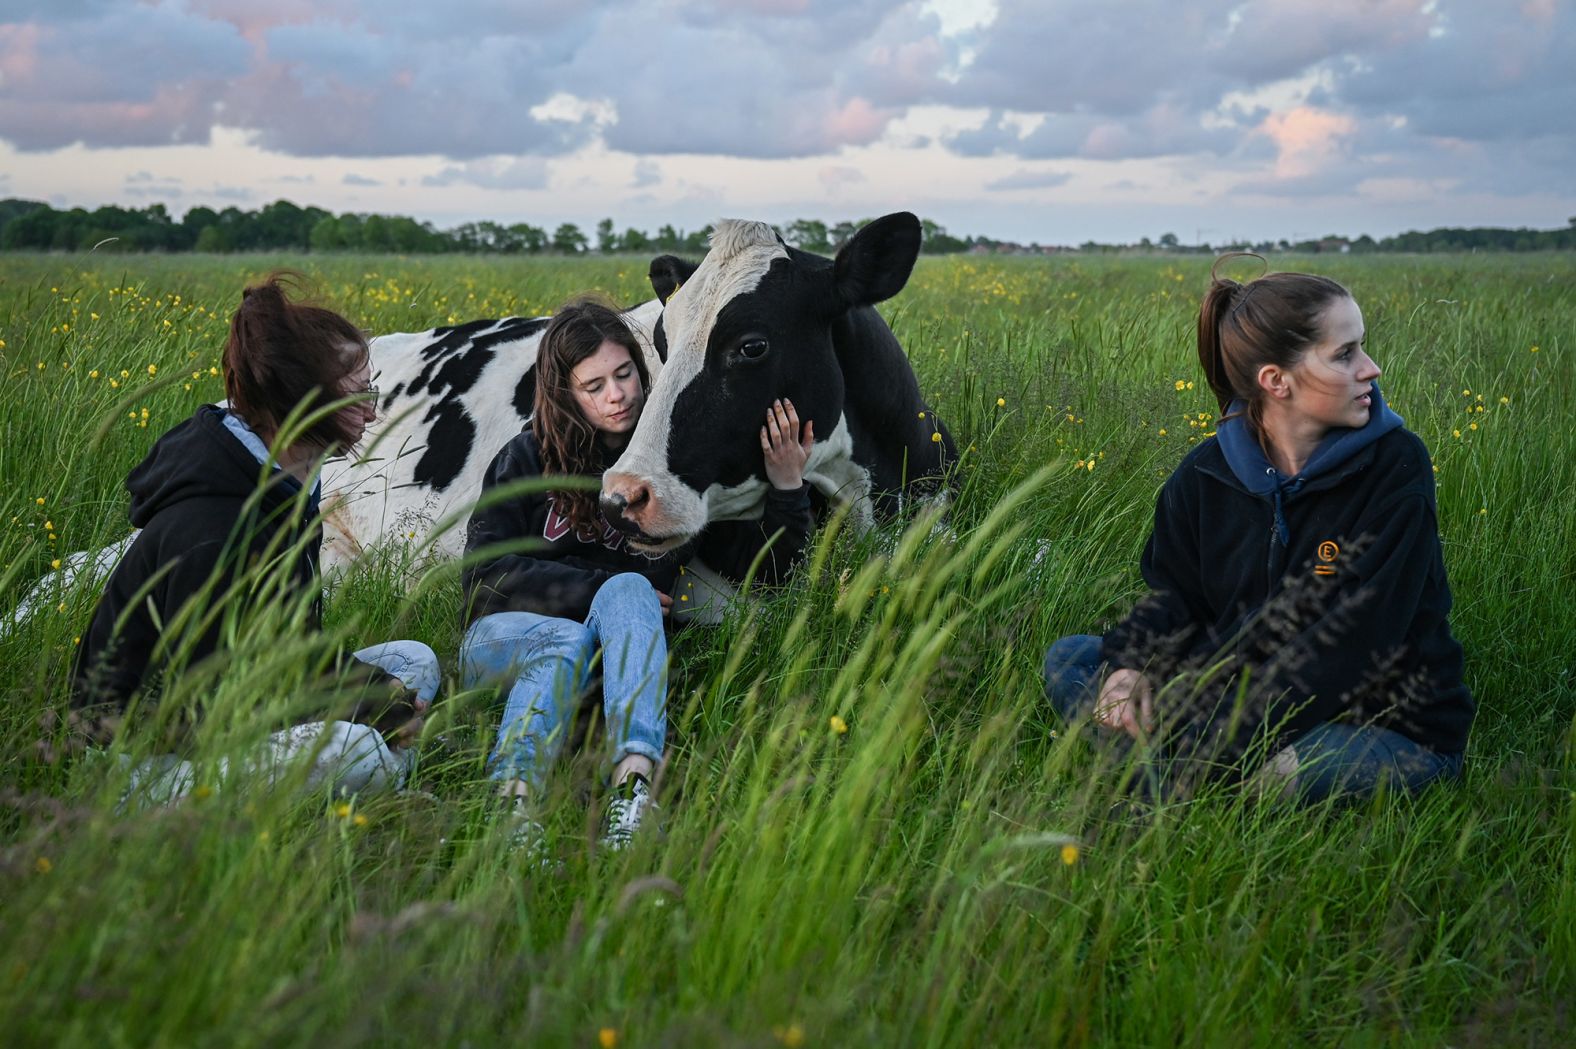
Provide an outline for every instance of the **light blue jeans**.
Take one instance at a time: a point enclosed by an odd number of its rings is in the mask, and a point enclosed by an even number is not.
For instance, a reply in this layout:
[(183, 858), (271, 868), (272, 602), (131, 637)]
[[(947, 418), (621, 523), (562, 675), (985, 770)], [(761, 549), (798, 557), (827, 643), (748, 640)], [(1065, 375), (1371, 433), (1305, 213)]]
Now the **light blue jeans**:
[(377, 667), (396, 677), (407, 687), (416, 691), (418, 699), (431, 703), (435, 697), (440, 683), (439, 661), (432, 649), (422, 642), (410, 640), (395, 640), (366, 647), (353, 653), (355, 659)]
[(493, 779), (523, 780), (539, 791), (564, 741), (579, 698), (589, 684), (593, 657), (601, 646), (603, 707), (612, 764), (634, 754), (661, 761), (666, 735), (666, 646), (660, 603), (651, 582), (637, 573), (624, 573), (607, 580), (595, 595), (585, 623), (526, 612), (499, 612), (477, 620), (467, 630), (460, 649), (462, 685), (467, 688), (491, 684), (507, 690), (504, 711), (489, 764)]
[[(1292, 743), (1295, 759), (1295, 796), (1309, 805), (1336, 796), (1353, 801), (1372, 797), (1383, 785), (1413, 793), (1436, 781), (1460, 778), (1463, 754), (1437, 752), (1397, 732), (1383, 727), (1326, 722), (1315, 726)], [(1065, 721), (1091, 715), (1105, 668), (1100, 659), (1101, 637), (1089, 635), (1072, 635), (1058, 639), (1046, 653), (1044, 665), (1045, 695)]]

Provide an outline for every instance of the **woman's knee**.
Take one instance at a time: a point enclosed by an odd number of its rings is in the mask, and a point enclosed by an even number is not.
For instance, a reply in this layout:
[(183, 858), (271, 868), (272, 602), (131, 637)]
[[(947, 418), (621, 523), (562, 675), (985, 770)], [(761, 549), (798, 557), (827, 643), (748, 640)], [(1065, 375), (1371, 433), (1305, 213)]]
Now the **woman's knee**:
[(489, 680), (500, 681), (516, 676), (524, 667), (542, 660), (558, 660), (577, 665), (588, 664), (595, 651), (595, 636), (585, 625), (574, 621), (522, 612), (505, 612), (486, 616), (471, 625), (462, 644), (462, 669), (467, 687)]
[(635, 572), (625, 572), (613, 576), (600, 587), (593, 600), (593, 607), (604, 606), (609, 602), (642, 606), (648, 605), (660, 612), (660, 606), (655, 589), (649, 579)]

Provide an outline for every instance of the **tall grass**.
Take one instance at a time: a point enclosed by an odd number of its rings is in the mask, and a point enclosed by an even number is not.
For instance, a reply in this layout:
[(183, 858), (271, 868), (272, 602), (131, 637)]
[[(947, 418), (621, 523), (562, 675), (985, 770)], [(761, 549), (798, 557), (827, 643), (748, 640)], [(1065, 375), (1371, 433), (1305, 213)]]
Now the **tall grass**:
[[(62, 710), (71, 655), (97, 594), (68, 589), (0, 646), (0, 1007), (10, 1044), (1036, 1044), (1562, 1044), (1576, 1020), (1576, 742), (1570, 658), (1576, 636), (1576, 444), (1570, 419), (1576, 262), (1537, 257), (1319, 260), (1363, 305), (1387, 397), (1433, 450), (1455, 615), (1480, 713), (1461, 786), (1355, 808), (1302, 811), (1222, 792), (1142, 810), (1120, 803), (1117, 768), (1046, 711), (1038, 678), (1042, 649), (1059, 634), (1097, 631), (1141, 592), (1135, 566), (1159, 483), (1214, 418), (1191, 352), (1193, 315), (1208, 265), (1195, 260), (925, 261), (887, 313), (965, 454), (948, 540), (925, 518), (859, 537), (832, 523), (790, 583), (714, 629), (682, 632), (674, 642), (670, 756), (660, 787), (666, 836), (613, 856), (592, 849), (601, 795), (593, 746), (554, 775), (549, 829), (560, 868), (540, 872), (508, 854), (482, 767), (497, 711), (491, 696), (450, 688), (427, 729), (409, 793), (351, 803), (301, 790), (258, 791), (214, 780), (174, 807), (118, 812), (121, 762), (68, 753), (49, 714)], [(240, 284), (281, 259), (49, 259), (0, 262), (0, 610), (63, 554), (125, 535), (123, 476), (161, 431), (221, 391), (211, 374)], [(330, 596), (326, 638), (299, 637), (299, 614), (273, 608), (243, 631), (224, 674), (198, 681), (215, 713), (198, 757), (203, 772), (301, 702), (324, 647), (415, 635), (432, 643), (452, 671), (459, 630), (454, 568), (435, 565), (418, 603), (405, 601), (398, 556), (370, 559)], [(375, 332), (516, 312), (540, 313), (590, 285), (630, 302), (644, 297), (642, 260), (563, 261), (310, 259), (325, 295)], [(149, 745), (131, 736), (115, 751), (138, 759)]]

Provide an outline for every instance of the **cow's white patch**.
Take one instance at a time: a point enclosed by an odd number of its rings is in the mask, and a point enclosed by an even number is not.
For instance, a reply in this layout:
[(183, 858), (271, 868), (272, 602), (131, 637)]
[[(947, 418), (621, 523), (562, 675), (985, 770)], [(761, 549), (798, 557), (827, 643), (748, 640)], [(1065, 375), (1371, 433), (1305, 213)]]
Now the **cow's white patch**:
[[(650, 488), (652, 526), (645, 529), (653, 538), (682, 540), (697, 534), (716, 513), (717, 505), (708, 508), (708, 493), (697, 492), (670, 471), (668, 455), (673, 419), (679, 396), (703, 370), (707, 346), (717, 317), (727, 303), (756, 289), (776, 259), (787, 258), (786, 250), (767, 224), (735, 220), (721, 220), (712, 234), (710, 251), (692, 276), (670, 296), (661, 313), (670, 356), (659, 380), (655, 382), (632, 439), (609, 473), (635, 478)], [(664, 542), (646, 548), (677, 545)]]
[[(479, 493), (487, 469), (500, 448), (519, 433), (529, 415), (518, 412), (512, 400), (520, 381), (535, 365), (541, 335), (539, 331), (516, 342), (494, 345), (495, 355), (463, 395), (440, 394), (457, 400), (476, 429), (471, 448), (454, 480), (442, 493), (413, 479), (413, 470), (431, 440), (431, 422), (426, 417), (434, 399), (425, 394), (397, 398), (365, 435), (360, 457), (329, 462), (323, 472), (325, 532), (322, 561), (325, 573), (339, 572), (369, 547), (390, 539), (448, 559), (463, 553), (465, 521)], [(430, 332), (381, 335), (370, 342), (373, 381), (386, 392), (411, 383), (428, 363), (421, 351), (437, 338)], [(622, 314), (641, 346), (653, 380), (663, 369), (651, 335), (663, 304), (654, 299)], [(497, 332), (504, 320), (478, 333)]]

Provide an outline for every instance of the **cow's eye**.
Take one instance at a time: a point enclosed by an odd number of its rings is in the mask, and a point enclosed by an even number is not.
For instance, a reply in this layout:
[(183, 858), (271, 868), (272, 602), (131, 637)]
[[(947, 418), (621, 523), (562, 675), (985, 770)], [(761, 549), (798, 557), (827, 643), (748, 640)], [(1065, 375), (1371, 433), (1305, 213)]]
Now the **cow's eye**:
[(757, 360), (764, 356), (770, 347), (766, 339), (750, 339), (740, 344), (737, 351), (741, 357), (747, 360)]

